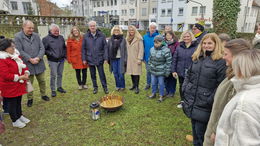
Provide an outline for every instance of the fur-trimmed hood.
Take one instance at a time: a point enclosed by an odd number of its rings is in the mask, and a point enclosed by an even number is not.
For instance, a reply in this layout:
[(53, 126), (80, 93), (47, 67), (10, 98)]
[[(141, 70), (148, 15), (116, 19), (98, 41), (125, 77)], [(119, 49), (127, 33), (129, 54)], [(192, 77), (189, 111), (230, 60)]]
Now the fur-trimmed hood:
[(17, 56), (15, 55), (19, 56), (20, 54), (18, 50), (16, 49), (15, 48), (15, 53), (13, 55), (8, 53), (4, 51), (0, 51), (0, 59), (5, 59), (9, 57), (12, 58), (11, 56), (14, 56), (12, 55)]

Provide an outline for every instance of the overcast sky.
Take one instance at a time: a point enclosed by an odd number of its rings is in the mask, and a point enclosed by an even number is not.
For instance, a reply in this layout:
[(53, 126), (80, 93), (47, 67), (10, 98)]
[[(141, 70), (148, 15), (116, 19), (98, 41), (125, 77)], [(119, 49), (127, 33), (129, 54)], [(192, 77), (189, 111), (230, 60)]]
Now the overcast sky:
[(50, 0), (55, 3), (60, 7), (62, 7), (70, 4), (71, 0)]

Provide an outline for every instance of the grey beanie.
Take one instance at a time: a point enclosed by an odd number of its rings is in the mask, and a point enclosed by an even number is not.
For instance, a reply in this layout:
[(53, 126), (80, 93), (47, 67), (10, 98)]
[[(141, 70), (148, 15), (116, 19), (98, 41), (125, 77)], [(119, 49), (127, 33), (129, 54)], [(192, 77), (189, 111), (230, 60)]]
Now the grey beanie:
[(164, 40), (163, 36), (159, 35), (158, 35), (154, 38), (154, 42), (163, 42)]

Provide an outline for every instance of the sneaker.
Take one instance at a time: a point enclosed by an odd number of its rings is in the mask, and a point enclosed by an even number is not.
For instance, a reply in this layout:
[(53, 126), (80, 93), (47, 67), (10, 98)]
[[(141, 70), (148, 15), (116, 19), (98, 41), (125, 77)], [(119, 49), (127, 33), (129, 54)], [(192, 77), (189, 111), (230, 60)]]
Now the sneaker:
[(45, 95), (46, 96), (42, 96), (41, 98), (46, 101), (49, 101), (51, 99), (49, 97)]
[(4, 110), (3, 114), (8, 115), (10, 113), (8, 111)]
[(20, 121), (26, 124), (27, 124), (31, 121), (30, 120), (22, 115), (19, 119)]
[(110, 93), (109, 92), (107, 88), (104, 88), (104, 93), (106, 94)]
[(62, 87), (58, 87), (60, 88), (57, 88), (57, 91), (61, 93), (66, 93), (66, 89), (65, 91)]
[(150, 89), (150, 85), (145, 85), (147, 86), (143, 89), (146, 90)]
[(161, 102), (165, 100), (165, 97), (164, 96), (160, 96), (158, 100), (158, 102)]
[(51, 95), (52, 97), (56, 97), (56, 91), (52, 91)]
[(88, 89), (88, 86), (87, 85), (83, 85), (83, 89)]
[(182, 104), (180, 102), (177, 106), (177, 108), (182, 108)]
[(151, 94), (151, 95), (147, 97), (150, 99), (152, 99), (156, 97), (156, 94)]
[(33, 101), (33, 99), (31, 99), (27, 101), (27, 107), (32, 107)]
[(118, 91), (121, 89), (119, 88), (117, 86), (115, 90)]
[(137, 86), (135, 89), (135, 94), (139, 94), (139, 88)]
[(26, 124), (22, 122), (18, 119), (16, 121), (12, 123), (13, 127), (22, 128), (23, 128), (27, 125)]
[(98, 90), (98, 88), (94, 88), (93, 93), (93, 94), (97, 94)]
[(83, 86), (81, 85), (79, 85), (78, 89), (81, 90), (83, 89)]

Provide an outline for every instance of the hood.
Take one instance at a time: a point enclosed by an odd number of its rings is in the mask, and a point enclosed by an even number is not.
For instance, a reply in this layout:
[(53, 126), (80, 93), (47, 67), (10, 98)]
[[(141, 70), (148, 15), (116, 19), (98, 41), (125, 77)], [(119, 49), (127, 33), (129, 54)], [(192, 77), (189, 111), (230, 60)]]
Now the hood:
[(260, 88), (260, 75), (258, 75), (256, 76), (251, 77), (248, 79), (239, 79), (235, 77), (232, 78), (231, 81), (234, 85), (234, 89), (235, 88), (237, 92), (244, 90), (246, 90)]
[[(11, 55), (11, 54), (8, 53), (4, 51), (0, 51), (0, 59), (5, 59), (12, 56)], [(16, 49), (15, 48), (15, 53), (14, 54), (19, 56), (20, 54), (18, 50)]]

